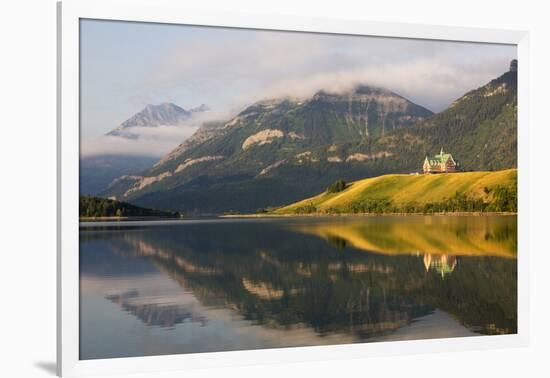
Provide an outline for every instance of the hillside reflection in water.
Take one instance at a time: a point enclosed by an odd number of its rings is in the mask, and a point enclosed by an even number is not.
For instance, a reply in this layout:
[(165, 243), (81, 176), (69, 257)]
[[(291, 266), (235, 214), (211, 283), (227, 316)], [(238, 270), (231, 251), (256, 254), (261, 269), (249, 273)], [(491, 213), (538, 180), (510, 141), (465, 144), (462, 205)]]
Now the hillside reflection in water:
[(517, 328), (516, 301), (516, 279), (517, 220), (514, 216), (476, 217), (411, 217), (301, 218), (297, 219), (190, 221), (167, 224), (132, 223), (126, 226), (116, 224), (106, 227), (81, 227), (80, 242), (81, 320), (80, 359), (150, 355), (426, 338), (515, 333)]

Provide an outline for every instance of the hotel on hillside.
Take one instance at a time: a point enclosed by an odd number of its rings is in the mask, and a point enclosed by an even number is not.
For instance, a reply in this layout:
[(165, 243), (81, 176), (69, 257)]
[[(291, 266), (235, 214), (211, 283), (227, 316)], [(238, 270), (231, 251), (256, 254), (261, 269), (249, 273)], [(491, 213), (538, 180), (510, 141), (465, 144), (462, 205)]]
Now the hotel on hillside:
[(441, 173), (456, 172), (458, 169), (458, 163), (455, 161), (450, 153), (445, 153), (442, 147), (440, 153), (434, 156), (426, 156), (423, 165), (423, 173)]

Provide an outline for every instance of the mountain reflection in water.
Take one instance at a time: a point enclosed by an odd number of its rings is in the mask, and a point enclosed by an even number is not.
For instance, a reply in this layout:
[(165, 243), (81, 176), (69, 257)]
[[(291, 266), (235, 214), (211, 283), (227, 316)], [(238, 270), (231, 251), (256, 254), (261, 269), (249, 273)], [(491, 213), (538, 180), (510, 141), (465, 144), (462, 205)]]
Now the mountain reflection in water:
[(161, 225), (134, 223), (129, 226), (81, 227), (80, 242), (81, 306), (81, 355), (83, 359), (343, 343), (403, 339), (515, 333), (517, 328), (516, 293), (517, 283), (516, 274), (517, 222), (514, 216), (484, 217), (410, 217), (303, 218), (270, 220), (233, 220), (182, 222)]

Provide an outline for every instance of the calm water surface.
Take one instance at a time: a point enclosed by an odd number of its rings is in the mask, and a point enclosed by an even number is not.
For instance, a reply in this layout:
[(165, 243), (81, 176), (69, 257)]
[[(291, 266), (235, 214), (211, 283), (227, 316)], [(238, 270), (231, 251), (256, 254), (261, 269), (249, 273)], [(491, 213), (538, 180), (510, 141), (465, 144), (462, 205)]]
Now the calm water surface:
[(154, 222), (138, 222), (80, 225), (80, 359), (89, 359), (313, 345), (515, 333), (517, 329), (517, 263), (517, 221), (515, 216), (469, 217), (386, 216), (382, 217), (267, 219)]

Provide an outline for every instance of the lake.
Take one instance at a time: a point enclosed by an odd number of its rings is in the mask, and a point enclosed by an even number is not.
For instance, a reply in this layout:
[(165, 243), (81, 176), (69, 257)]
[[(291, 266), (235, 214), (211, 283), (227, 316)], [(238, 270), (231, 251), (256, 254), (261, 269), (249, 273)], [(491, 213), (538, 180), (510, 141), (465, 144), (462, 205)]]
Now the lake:
[(195, 220), (140, 222), (80, 223), (80, 359), (109, 358), (283, 347), (517, 333), (517, 216), (368, 216), (364, 217), (324, 217)]

